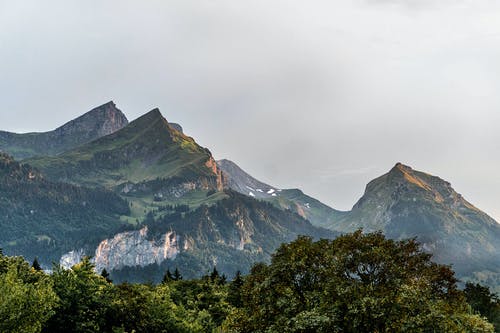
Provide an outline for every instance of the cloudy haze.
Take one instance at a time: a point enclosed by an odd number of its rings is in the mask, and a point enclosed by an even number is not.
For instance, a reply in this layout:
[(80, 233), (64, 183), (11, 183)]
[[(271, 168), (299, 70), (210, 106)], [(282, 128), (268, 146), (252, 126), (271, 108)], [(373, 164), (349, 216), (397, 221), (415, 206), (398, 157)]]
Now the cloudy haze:
[(337, 209), (349, 209), (361, 195), (367, 182), (390, 169), (398, 161), (445, 178), (470, 201), (500, 220), (500, 93), (500, 3), (495, 0), (287, 0), (127, 1), (78, 1), (0, 0), (0, 129), (14, 131), (43, 131), (51, 129), (111, 99), (131, 120), (157, 106), (168, 120), (181, 123), (187, 133), (212, 151), (216, 158), (230, 158), (259, 179), (280, 187), (298, 187)]

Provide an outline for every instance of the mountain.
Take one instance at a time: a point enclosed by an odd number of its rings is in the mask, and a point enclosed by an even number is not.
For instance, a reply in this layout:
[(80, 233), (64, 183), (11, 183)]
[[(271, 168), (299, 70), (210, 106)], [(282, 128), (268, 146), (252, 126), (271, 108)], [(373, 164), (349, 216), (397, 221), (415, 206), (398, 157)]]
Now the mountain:
[(450, 183), (438, 177), (414, 170), (408, 166), (398, 163), (386, 174), (370, 182), (367, 186), (363, 196), (346, 215), (331, 224), (330, 229), (342, 232), (348, 232), (361, 228), (367, 232), (381, 230), (390, 238), (399, 239), (415, 237), (423, 244), (423, 248), (433, 254), (434, 259), (441, 263), (452, 264), (459, 276), (483, 280), (492, 285), (499, 285), (500, 263), (500, 225), (493, 219), (467, 201), (453, 189)]
[(321, 227), (327, 227), (342, 217), (345, 212), (338, 211), (307, 195), (298, 189), (280, 189), (257, 180), (246, 172), (235, 163), (226, 159), (217, 161), (217, 164), (223, 173), (225, 181), (228, 187), (235, 191), (246, 195), (252, 197), (268, 201), (283, 209), (290, 209), (310, 221), (314, 225)]
[(198, 205), (207, 200), (223, 198), (223, 194), (219, 193), (207, 199), (207, 193), (220, 191), (223, 187), (222, 176), (209, 150), (200, 146), (191, 138), (178, 131), (166, 121), (157, 108), (130, 123), (119, 131), (58, 155), (32, 158), (27, 161), (44, 172), (49, 178), (90, 187), (102, 187), (120, 194), (132, 203), (132, 221), (143, 219), (147, 212), (157, 208), (158, 204), (189, 204)]
[(115, 281), (160, 281), (167, 268), (179, 268), (185, 277), (194, 277), (210, 271), (216, 266), (219, 271), (231, 277), (237, 271), (247, 272), (255, 262), (268, 261), (272, 253), (281, 243), (290, 241), (303, 234), (315, 237), (333, 238), (337, 233), (312, 226), (309, 221), (290, 211), (286, 211), (276, 208), (272, 204), (259, 201), (232, 191), (226, 191), (227, 197), (209, 206), (203, 205), (192, 211), (181, 213), (172, 208), (168, 214), (155, 218), (152, 214), (133, 230), (119, 233), (110, 238), (104, 240), (90, 253), (82, 249), (76, 249), (63, 256), (60, 263), (67, 268), (81, 260), (83, 255), (92, 255), (98, 271), (106, 268)]
[(113, 235), (101, 235), (100, 242), (72, 247), (59, 261), (65, 266), (70, 266), (80, 260), (83, 255), (93, 255), (98, 270), (105, 268), (118, 280), (159, 279), (168, 265), (182, 268), (184, 275), (197, 276), (216, 266), (223, 273), (232, 274), (237, 270), (248, 271), (254, 262), (269, 259), (270, 254), (283, 242), (292, 240), (302, 233), (317, 237), (332, 237), (332, 231), (315, 227), (307, 220), (291, 211), (280, 209), (272, 204), (258, 201), (227, 189), (224, 176), (208, 149), (201, 147), (190, 137), (183, 134), (179, 125), (171, 124), (163, 117), (158, 109), (154, 109), (118, 131), (55, 156), (38, 156), (25, 161), (38, 168), (51, 180), (59, 180), (70, 184), (113, 192), (127, 201), (131, 209), (129, 216), (121, 216), (121, 220), (129, 223), (120, 232)]
[(38, 133), (28, 133), (22, 134), (0, 131), (0, 150), (18, 159), (23, 159), (40, 155), (55, 155), (112, 133), (126, 126), (128, 121), (124, 114), (119, 110), (112, 101), (98, 107), (50, 132)]
[(123, 224), (120, 220), (119, 215), (129, 214), (128, 203), (115, 194), (101, 189), (90, 189), (58, 182), (47, 181), (43, 175), (28, 165), (16, 162), (8, 155), (0, 154), (0, 231), (0, 246), (7, 255), (23, 255), (31, 261), (37, 255), (44, 267), (50, 267), (51, 263), (58, 260), (62, 254), (77, 246), (83, 247), (96, 245), (102, 238), (120, 231)]

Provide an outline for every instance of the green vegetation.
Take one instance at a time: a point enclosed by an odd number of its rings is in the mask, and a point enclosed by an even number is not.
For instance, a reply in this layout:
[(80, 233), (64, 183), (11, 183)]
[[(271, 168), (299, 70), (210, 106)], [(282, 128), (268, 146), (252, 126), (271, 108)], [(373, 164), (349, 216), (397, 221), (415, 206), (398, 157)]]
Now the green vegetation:
[(225, 332), (229, 333), (260, 332), (494, 332), (494, 326), (474, 311), (486, 316), (498, 316), (498, 300), (488, 289), (477, 285), (468, 285), (463, 292), (458, 289), (453, 271), (448, 267), (430, 262), (430, 255), (420, 252), (418, 243), (413, 240), (396, 241), (386, 239), (381, 233), (363, 234), (359, 231), (331, 240), (314, 241), (307, 237), (301, 237), (289, 244), (284, 244), (276, 251), (270, 264), (256, 264), (246, 278), (237, 273), (231, 282), (215, 268), (200, 279), (186, 280), (178, 269), (166, 271), (160, 284), (113, 284), (105, 276), (96, 274), (88, 257), (68, 271), (56, 266), (51, 276), (36, 270), (18, 257), (6, 257), (0, 253), (0, 332), (107, 332)]
[(101, 189), (92, 189), (56, 182), (45, 180), (39, 172), (27, 165), (17, 163), (8, 156), (0, 153), (0, 228), (2, 232), (0, 236), (0, 246), (9, 254), (22, 254), (30, 261), (37, 255), (41, 263), (47, 266), (53, 261), (58, 261), (62, 254), (77, 247), (95, 246), (103, 236), (110, 235), (121, 230), (122, 224), (119, 219), (120, 215), (129, 213), (128, 203), (112, 192)]
[[(318, 238), (330, 238), (336, 236), (333, 232), (312, 226), (309, 222), (290, 210), (281, 210), (267, 202), (261, 202), (232, 191), (224, 191), (224, 199), (216, 201), (209, 205), (204, 204), (195, 209), (183, 204), (171, 205), (160, 203), (160, 207), (149, 213), (143, 221), (137, 225), (136, 229), (148, 228), (148, 239), (161, 242), (167, 232), (175, 231), (179, 244), (188, 244), (188, 249), (180, 252), (174, 260), (167, 260), (158, 265), (137, 268), (125, 267), (119, 270), (110, 271), (112, 278), (117, 281), (148, 281), (159, 282), (164, 272), (169, 268), (178, 267), (182, 270), (186, 277), (193, 278), (209, 271), (216, 261), (219, 270), (229, 276), (233, 276), (237, 271), (248, 272), (254, 262), (269, 261), (270, 256), (281, 243), (291, 241), (299, 235), (306, 234)], [(220, 195), (216, 193), (211, 196)]]
[(211, 158), (210, 152), (196, 144), (193, 139), (171, 129), (168, 123), (162, 116), (158, 110), (154, 110), (132, 122), (127, 126), (119, 131), (53, 157), (48, 156), (35, 158), (28, 160), (30, 164), (41, 169), (49, 178), (58, 178), (89, 186), (103, 186), (110, 189), (118, 189), (123, 190), (123, 186), (138, 184), (137, 189), (126, 189), (124, 193), (131, 191), (143, 191), (147, 183), (157, 180), (168, 180), (175, 177), (184, 181), (195, 181), (204, 176), (210, 178), (217, 176), (204, 164)]

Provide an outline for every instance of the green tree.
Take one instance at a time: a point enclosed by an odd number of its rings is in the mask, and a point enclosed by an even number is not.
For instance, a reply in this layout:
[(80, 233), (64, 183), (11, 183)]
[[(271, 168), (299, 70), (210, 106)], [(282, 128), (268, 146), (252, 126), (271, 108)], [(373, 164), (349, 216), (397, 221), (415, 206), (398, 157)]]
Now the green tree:
[(9, 258), (0, 254), (0, 332), (36, 333), (41, 331), (43, 325), (54, 313), (54, 308), (57, 302), (57, 297), (52, 288), (50, 278), (42, 272), (37, 271), (29, 266), (30, 265), (21, 258), (17, 257)]
[(54, 267), (52, 278), (54, 285), (54, 289), (60, 300), (56, 313), (48, 322), (43, 331), (53, 333), (64, 332), (100, 332), (106, 325), (106, 314), (110, 303), (109, 294), (109, 290), (113, 287), (102, 276), (98, 275), (94, 272), (94, 266), (86, 256), (82, 262), (67, 270), (58, 266)]
[(42, 271), (42, 269), (38, 261), (38, 259), (36, 256), (32, 264), (32, 268), (33, 268), (37, 271)]
[(495, 327), (495, 332), (500, 332), (500, 301), (497, 295), (491, 292), (489, 288), (476, 283), (477, 284), (467, 282), (465, 286), (464, 292), (467, 302), (471, 305), (472, 309), (488, 319)]
[(462, 293), (458, 290), (453, 272), (449, 267), (432, 263), (429, 254), (423, 253), (415, 240), (394, 241), (386, 238), (380, 233), (364, 234), (359, 231), (333, 240), (321, 240), (314, 243), (310, 237), (300, 237), (292, 243), (282, 245), (273, 256), (270, 265), (261, 264), (254, 266), (242, 289), (243, 308), (233, 312), (224, 325), (227, 330), (239, 332), (426, 332), (466, 332), (493, 332), (492, 325), (476, 315), (471, 314)]

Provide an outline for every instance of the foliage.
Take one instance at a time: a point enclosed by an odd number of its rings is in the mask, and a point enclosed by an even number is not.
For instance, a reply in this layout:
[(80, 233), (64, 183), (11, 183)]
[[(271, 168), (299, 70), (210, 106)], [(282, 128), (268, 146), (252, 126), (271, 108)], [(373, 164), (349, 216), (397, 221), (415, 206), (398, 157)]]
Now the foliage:
[(364, 234), (359, 231), (332, 240), (321, 240), (315, 243), (309, 237), (302, 237), (289, 244), (282, 245), (274, 255), (270, 265), (261, 264), (254, 266), (243, 287), (243, 308), (231, 314), (226, 324), (227, 329), (239, 332), (385, 332), (390, 331), (423, 332), (427, 331), (460, 332), (466, 331), (491, 332), (492, 326), (476, 315), (471, 314), (462, 294), (457, 288), (454, 274), (449, 267), (436, 264), (430, 261), (430, 255), (422, 253), (416, 240), (395, 241), (386, 239), (381, 233)]
[(41, 331), (42, 327), (49, 318), (53, 315), (57, 300), (57, 296), (52, 289), (52, 282), (50, 278), (42, 272), (37, 271), (29, 266), (29, 264), (19, 257), (6, 257), (0, 254), (0, 332), (36, 333)]
[(464, 293), (468, 303), (471, 305), (472, 309), (488, 319), (495, 327), (495, 332), (500, 332), (500, 301), (497, 295), (492, 293), (488, 287), (479, 284), (475, 284), (468, 282), (465, 286)]
[(8, 254), (22, 254), (31, 260), (37, 255), (41, 264), (50, 265), (51, 261), (58, 260), (62, 254), (75, 248), (97, 243), (103, 235), (111, 234), (120, 230), (122, 223), (118, 220), (118, 215), (127, 214), (129, 210), (127, 202), (111, 192), (100, 189), (90, 189), (58, 182), (47, 181), (39, 172), (28, 165), (19, 163), (6, 155), (0, 153), (0, 228), (3, 232), (0, 236), (0, 245)]

